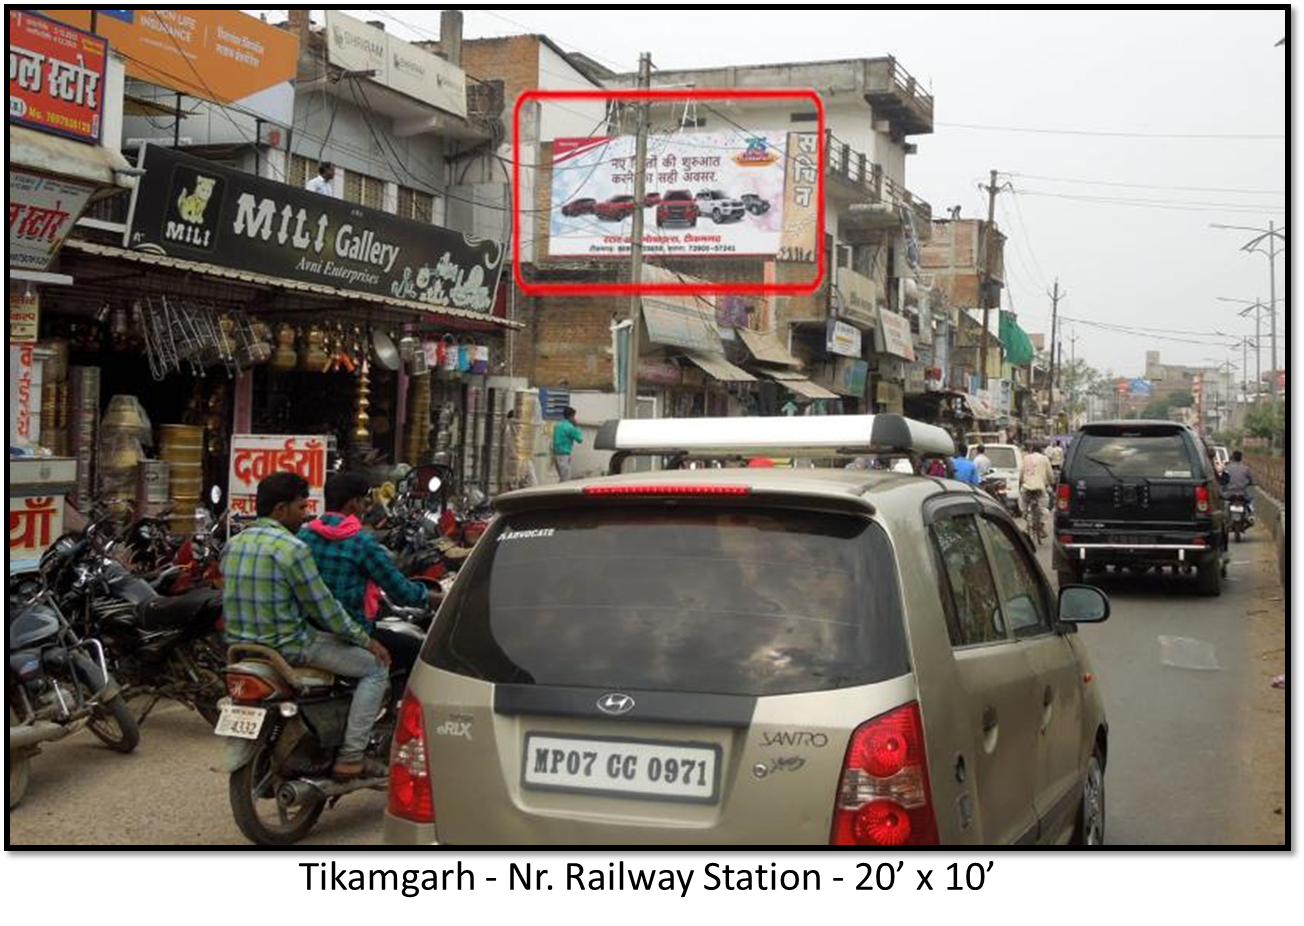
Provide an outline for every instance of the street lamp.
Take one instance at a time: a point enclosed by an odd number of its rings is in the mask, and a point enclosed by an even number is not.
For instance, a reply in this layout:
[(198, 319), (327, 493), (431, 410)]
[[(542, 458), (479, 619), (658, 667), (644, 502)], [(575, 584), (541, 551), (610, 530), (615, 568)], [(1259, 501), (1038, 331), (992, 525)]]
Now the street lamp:
[[(1222, 387), (1215, 396), (1215, 403), (1214, 408), (1216, 423), (1215, 431), (1221, 431), (1224, 427), (1224, 409), (1229, 411), (1230, 403), (1228, 397), (1233, 387), (1232, 370), (1239, 367), (1228, 357), (1220, 360), (1216, 357), (1208, 356), (1202, 358), (1202, 362), (1212, 361), (1217, 365), (1217, 369), (1221, 371), (1225, 370)], [(1202, 391), (1202, 398), (1207, 395), (1207, 391)]]
[[(1269, 307), (1271, 322), (1271, 374), (1270, 393), (1276, 399), (1278, 392), (1277, 340), (1275, 260), (1278, 254), (1284, 252), (1285, 228), (1277, 229), (1274, 222), (1269, 221), (1267, 229), (1211, 223), (1210, 227), (1220, 229), (1250, 231), (1258, 234), (1240, 249), (1248, 253), (1257, 252), (1265, 254), (1268, 258), (1270, 274), (1270, 298)], [(1267, 251), (1262, 249), (1266, 240)], [(1278, 241), (1283, 245), (1278, 249)]]
[(1249, 300), (1224, 297), (1216, 297), (1218, 301), (1223, 302), (1246, 305), (1248, 307), (1238, 313), (1243, 318), (1253, 310), (1255, 323), (1255, 334), (1254, 338), (1256, 366), (1256, 403), (1262, 384), (1261, 355), (1260, 347), (1261, 341), (1261, 311), (1267, 308), (1259, 299)]

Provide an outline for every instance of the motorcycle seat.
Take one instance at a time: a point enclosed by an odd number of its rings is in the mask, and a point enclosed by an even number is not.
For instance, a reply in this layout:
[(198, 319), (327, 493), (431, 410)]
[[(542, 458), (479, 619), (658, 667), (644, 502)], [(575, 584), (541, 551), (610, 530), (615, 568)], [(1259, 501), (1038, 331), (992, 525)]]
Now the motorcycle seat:
[(137, 617), (142, 628), (151, 631), (176, 630), (199, 622), (212, 630), (222, 613), (222, 592), (206, 589), (196, 589), (177, 596), (162, 596), (146, 600), (137, 608)]
[(320, 668), (309, 666), (293, 666), (276, 650), (260, 644), (241, 642), (228, 646), (228, 665), (243, 661), (261, 662), (271, 666), (287, 683), (301, 691), (332, 687), (337, 679), (333, 672)]

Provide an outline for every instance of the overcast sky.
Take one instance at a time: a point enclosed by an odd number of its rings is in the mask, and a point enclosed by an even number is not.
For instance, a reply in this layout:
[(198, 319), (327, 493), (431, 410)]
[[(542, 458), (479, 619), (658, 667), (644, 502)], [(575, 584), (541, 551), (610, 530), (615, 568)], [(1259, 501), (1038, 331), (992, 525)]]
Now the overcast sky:
[[(1228, 134), (1279, 136), (1286, 134), (1287, 49), (1274, 44), (1287, 34), (1287, 15), (1280, 11), (1028, 11), (735, 11), (641, 11), (466, 10), (464, 35), (474, 37), (541, 31), (567, 50), (579, 50), (609, 66), (633, 71), (640, 51), (650, 51), (656, 65), (665, 69), (891, 55), (935, 93), (935, 133), (912, 138), (920, 152), (907, 160), (907, 187), (931, 203), (936, 216), (957, 203), (965, 216), (985, 216), (985, 195), (976, 188), (992, 168), (1008, 173), (1018, 193), (998, 197), (997, 222), (1008, 235), (1006, 265), (1011, 305), (1028, 331), (1049, 331), (1049, 287), (1057, 276), (1068, 295), (1061, 303), (1062, 314), (1086, 321), (1189, 332), (1253, 333), (1253, 323), (1215, 297), (1268, 298), (1268, 258), (1237, 250), (1253, 234), (1210, 229), (1209, 222), (1260, 227), (1285, 221), (1286, 164), (1284, 139), (1194, 139), (1034, 133), (963, 128), (968, 125), (1161, 135)], [(1069, 323), (1078, 356), (1121, 375), (1142, 373), (1146, 349), (1160, 349), (1169, 362), (1216, 363), (1230, 356), (1219, 337), (1171, 333), (1166, 336), (1210, 343), (1181, 343)], [(430, 34), (413, 33), (391, 19), (387, 28), (404, 38), (430, 37), (438, 32), (439, 10), (396, 9), (392, 15)], [(1279, 355), (1285, 364), (1284, 258), (1278, 260)], [(1067, 199), (1060, 196), (1148, 200), (1149, 206)], [(1149, 186), (1107, 186), (1043, 177)], [(1263, 368), (1269, 369), (1266, 317)], [(356, 10), (353, 14), (375, 20), (377, 11)]]

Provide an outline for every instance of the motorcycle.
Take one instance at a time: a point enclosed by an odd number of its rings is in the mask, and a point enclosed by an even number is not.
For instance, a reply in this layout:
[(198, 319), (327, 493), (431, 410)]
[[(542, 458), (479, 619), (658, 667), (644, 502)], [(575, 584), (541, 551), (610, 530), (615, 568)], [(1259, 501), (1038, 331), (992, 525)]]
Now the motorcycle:
[(1008, 511), (1018, 513), (1018, 500), (1011, 497), (1007, 481), (1003, 478), (992, 476), (986, 476), (981, 481), (980, 488), (998, 502)]
[(1241, 542), (1243, 534), (1252, 527), (1254, 522), (1247, 494), (1238, 492), (1226, 493), (1224, 498), (1227, 509), (1227, 528), (1234, 536), (1236, 542)]
[[(385, 791), (389, 775), (340, 781), (331, 777), (335, 754), (342, 741), (354, 688), (353, 680), (339, 677), (319, 668), (290, 666), (277, 651), (257, 644), (237, 643), (230, 647), (225, 675), (229, 697), (223, 701), (215, 733), (225, 738), (225, 756), (221, 767), (229, 773), (229, 800), (238, 829), (257, 845), (292, 845), (305, 837), (326, 809), (335, 807), (345, 795), (364, 790)], [(365, 755), (387, 762), (396, 723), (402, 722), (403, 703), (395, 697), (406, 689), (406, 671), (396, 666), (390, 672), (390, 692), (374, 727)], [(413, 609), (393, 609), (379, 623), (392, 631), (424, 638), (422, 627), (405, 619)]]
[(76, 547), (87, 542), (63, 537), (42, 558), (37, 572), (11, 577), (9, 591), (8, 628), (9, 662), (6, 679), (9, 725), (7, 761), (9, 809), (15, 808), (22, 800), (29, 784), (31, 759), (39, 753), (42, 746), (87, 728), (111, 750), (129, 754), (140, 743), (139, 727), (120, 688), (109, 671), (103, 646), (96, 638), (79, 636), (65, 617), (49, 587), (64, 558), (76, 555)]
[(107, 663), (121, 683), (124, 700), (150, 699), (137, 721), (141, 725), (161, 699), (171, 699), (199, 713), (211, 726), (218, 719), (217, 701), (226, 693), (220, 673), (225, 664), (221, 632), (223, 626), (221, 591), (199, 589), (169, 597), (141, 577), (132, 574), (114, 556), (117, 541), (105, 539), (102, 521), (92, 521), (81, 536), (67, 535), (74, 541), (51, 572), (51, 591), (65, 614), (71, 615), (83, 632), (104, 642)]

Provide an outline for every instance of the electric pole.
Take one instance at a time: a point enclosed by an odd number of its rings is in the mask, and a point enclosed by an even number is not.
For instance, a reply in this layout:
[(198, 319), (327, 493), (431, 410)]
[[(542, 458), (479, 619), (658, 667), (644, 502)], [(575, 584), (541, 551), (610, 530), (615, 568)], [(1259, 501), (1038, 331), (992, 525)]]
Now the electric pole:
[(1068, 294), (1061, 294), (1057, 277), (1051, 295), (1052, 301), (1052, 322), (1050, 348), (1050, 364), (1047, 388), (1047, 410), (1049, 418), (1052, 409), (1054, 398), (1054, 386), (1056, 378), (1056, 349), (1058, 334), (1058, 302)]
[(983, 329), (980, 356), (980, 387), (986, 389), (988, 374), (988, 356), (990, 337), (990, 285), (991, 281), (990, 262), (990, 240), (993, 233), (995, 200), (1000, 188), (997, 183), (997, 170), (991, 169), (989, 185), (982, 187), (988, 194), (988, 210), (986, 224), (981, 241), (980, 289), (979, 297), (982, 308), (982, 321)]
[(1267, 240), (1269, 249), (1268, 254), (1270, 273), (1270, 305), (1271, 327), (1271, 348), (1272, 366), (1270, 390), (1272, 396), (1275, 400), (1278, 396), (1277, 333), (1277, 309), (1275, 275), (1275, 259), (1277, 255), (1276, 240), (1278, 236), (1274, 222), (1270, 220)]
[[(647, 141), (650, 121), (650, 103), (645, 99), (638, 102), (634, 175), (634, 210), (632, 216), (630, 281), (636, 288), (642, 283), (642, 273), (644, 218), (644, 201), (646, 194)], [(641, 295), (636, 291), (631, 294), (629, 314), (631, 322), (629, 333), (623, 418), (637, 418), (637, 397), (641, 315)], [(643, 90), (650, 89), (651, 63), (650, 52), (640, 54), (638, 80), (638, 89)]]

